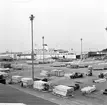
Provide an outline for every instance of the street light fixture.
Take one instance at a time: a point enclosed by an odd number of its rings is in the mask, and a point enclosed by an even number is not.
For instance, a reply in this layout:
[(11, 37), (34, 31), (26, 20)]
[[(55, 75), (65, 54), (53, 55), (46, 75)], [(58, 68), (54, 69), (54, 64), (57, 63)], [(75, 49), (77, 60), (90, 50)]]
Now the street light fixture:
[(107, 27), (105, 29), (107, 32)]
[(30, 17), (29, 17), (31, 21), (31, 35), (32, 47), (31, 60), (32, 58), (32, 78), (34, 81), (34, 57), (33, 44), (33, 23), (34, 17), (32, 13)]

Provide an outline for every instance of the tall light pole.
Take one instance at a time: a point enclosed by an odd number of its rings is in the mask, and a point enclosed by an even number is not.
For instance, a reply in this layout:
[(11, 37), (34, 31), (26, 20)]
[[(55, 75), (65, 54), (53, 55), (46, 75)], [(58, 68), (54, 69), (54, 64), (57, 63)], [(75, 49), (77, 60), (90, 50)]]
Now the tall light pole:
[(34, 17), (31, 13), (31, 16), (29, 17), (31, 21), (31, 35), (32, 47), (31, 60), (32, 58), (32, 78), (34, 81), (34, 57), (33, 44), (33, 23)]
[[(107, 32), (107, 27), (105, 29)], [(107, 57), (107, 52), (106, 55)]]
[(43, 43), (42, 41), (43, 47), (43, 65), (44, 63), (44, 35), (42, 38)]
[(81, 39), (81, 61), (83, 59), (82, 54), (82, 41), (83, 39), (81, 37), (80, 41)]

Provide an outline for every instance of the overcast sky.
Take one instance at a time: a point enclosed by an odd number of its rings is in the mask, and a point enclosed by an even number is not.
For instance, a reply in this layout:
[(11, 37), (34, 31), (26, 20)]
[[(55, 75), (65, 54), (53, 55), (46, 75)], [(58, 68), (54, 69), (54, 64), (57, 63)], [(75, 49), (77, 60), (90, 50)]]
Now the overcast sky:
[(45, 38), (45, 42), (48, 46), (49, 48), (53, 48), (57, 47), (58, 48), (62, 48), (68, 50), (72, 48), (73, 48), (74, 51), (79, 52), (80, 52), (80, 38), (83, 38), (83, 49), (84, 51), (95, 50), (100, 50), (104, 48), (107, 48), (107, 31), (106, 33), (105, 28), (107, 25), (107, 0), (0, 0), (0, 52), (7, 51), (5, 50), (14, 51), (27, 51), (31, 49), (31, 31), (29, 15), (34, 14), (35, 17), (34, 22), (34, 45), (36, 44), (37, 48), (41, 47), (42, 43), (42, 36), (46, 37)]

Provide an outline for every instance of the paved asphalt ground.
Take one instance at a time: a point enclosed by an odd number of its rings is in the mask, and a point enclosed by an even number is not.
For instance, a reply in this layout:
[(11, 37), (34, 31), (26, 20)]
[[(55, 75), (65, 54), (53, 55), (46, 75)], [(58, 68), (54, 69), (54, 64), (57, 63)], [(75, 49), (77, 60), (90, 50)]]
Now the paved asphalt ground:
[[(28, 105), (52, 105), (54, 104), (48, 101), (42, 100), (44, 99), (48, 100), (53, 101), (51, 102), (59, 103), (61, 105), (107, 105), (107, 96), (101, 94), (100, 90), (105, 90), (103, 89), (107, 88), (107, 82), (103, 82), (105, 83), (101, 83), (95, 84), (98, 90), (98, 91), (87, 96), (88, 97), (81, 95), (81, 91), (75, 91), (75, 95), (74, 93), (75, 98), (73, 99), (72, 97), (69, 101), (69, 99), (58, 98), (58, 97), (53, 95), (49, 93), (45, 93), (37, 92), (32, 90), (32, 95), (28, 94), (29, 92), (30, 91), (26, 89), (23, 90), (22, 88), (20, 91), (21, 86), (15, 86), (17, 87), (15, 90), (14, 88), (14, 85), (10, 85), (13, 86), (13, 87), (8, 86), (8, 85), (4, 87), (0, 85), (0, 103), (1, 101), (4, 94), (4, 100), (4, 101), (1, 102), (14, 102), (24, 103)], [(52, 78), (51, 82), (53, 83), (53, 82), (58, 84), (67, 85), (67, 86), (71, 84), (72, 84), (73, 81), (78, 81), (82, 82), (81, 87), (81, 88), (85, 86), (90, 86), (94, 84), (92, 81), (94, 79), (98, 78), (98, 74), (103, 71), (93, 71), (93, 76), (91, 77), (84, 76), (84, 78), (75, 79), (73, 80), (66, 78), (65, 79), (60, 77), (56, 77)], [(88, 68), (73, 69), (64, 67), (52, 67), (48, 64), (49, 65), (35, 65), (35, 77), (40, 77), (40, 74), (41, 70), (50, 70), (48, 71), (55, 69), (60, 69), (65, 71), (66, 73), (77, 72), (87, 73)], [(20, 75), (24, 77), (31, 77), (31, 66), (27, 65), (27, 67), (25, 66), (24, 70), (20, 71), (16, 71), (12, 72), (12, 75)], [(9, 88), (13, 88), (13, 89), (5, 89), (6, 87)], [(39, 97), (44, 98), (42, 99), (36, 97), (41, 96)], [(107, 71), (107, 70), (103, 70), (105, 71), (103, 72)], [(4, 93), (2, 93), (4, 89)], [(18, 88), (19, 90), (16, 90)], [(9, 92), (6, 91), (10, 90), (9, 91)], [(27, 91), (25, 92), (24, 92), (25, 90)], [(10, 99), (11, 101), (8, 100)], [(22, 90), (22, 93), (21, 91)], [(14, 91), (16, 92), (13, 92)]]
[(57, 105), (57, 104), (50, 102), (46, 100), (44, 100), (35, 96), (33, 96), (29, 94), (25, 93), (11, 87), (6, 85), (0, 84), (0, 103), (23, 103), (27, 105)]

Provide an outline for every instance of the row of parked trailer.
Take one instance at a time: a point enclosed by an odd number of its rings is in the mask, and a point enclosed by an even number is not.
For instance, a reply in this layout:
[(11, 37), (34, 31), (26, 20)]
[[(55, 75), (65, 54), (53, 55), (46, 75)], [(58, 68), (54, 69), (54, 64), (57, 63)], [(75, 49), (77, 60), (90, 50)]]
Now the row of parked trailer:
[[(21, 83), (19, 84), (23, 87), (31, 87), (35, 89), (41, 91), (39, 90), (43, 91), (52, 92), (54, 94), (64, 96), (66, 97), (73, 96), (74, 91), (79, 90), (80, 89), (80, 85), (78, 84), (74, 84), (76, 83), (71, 84), (71, 86), (67, 86), (63, 85), (59, 84), (61, 85), (56, 85), (51, 83), (47, 80), (40, 80), (36, 79), (34, 82), (32, 78), (24, 78), (21, 76), (12, 76), (12, 80), (11, 83), (14, 84), (15, 83), (16, 84)], [(83, 92), (83, 94), (86, 93), (90, 93), (96, 90), (96, 86), (95, 85), (91, 86), (85, 87), (80, 90), (82, 94)]]
[[(42, 91), (50, 92), (56, 95), (64, 96), (66, 97), (73, 96), (73, 94), (75, 91), (80, 89), (81, 93), (84, 94), (88, 94), (95, 91), (96, 90), (96, 86), (95, 85), (91, 86), (89, 86), (81, 88), (79, 84), (77, 83), (73, 83), (69, 86), (61, 85), (62, 84), (57, 85), (53, 84), (48, 78), (38, 79), (40, 78), (35, 78), (34, 80), (31, 78), (26, 78), (21, 76), (15, 75), (17, 76), (13, 76), (9, 78), (11, 80), (7, 82), (10, 84), (20, 84), (21, 87), (29, 87), (37, 90)], [(0, 81), (3, 82), (5, 80), (7, 79), (3, 77), (9, 76), (6, 74), (8, 73), (0, 72)], [(106, 82), (106, 78), (105, 76), (102, 78), (100, 78), (92, 81), (95, 83), (97, 83)], [(56, 74), (58, 75), (61, 73), (58, 73), (62, 71), (60, 70), (52, 70), (55, 71), (51, 73), (54, 73), (51, 75), (55, 76)], [(72, 79), (75, 79), (70, 77), (76, 76), (74, 74), (74, 73), (69, 75), (64, 73), (64, 76), (69, 77)], [(81, 74), (83, 73), (78, 74), (80, 73), (76, 73), (77, 77), (81, 77)], [(105, 75), (107, 74), (105, 73), (104, 73)], [(106, 93), (105, 90), (104, 93)], [(62, 72), (64, 72), (63, 70)]]
[[(20, 76), (13, 76), (12, 78), (12, 82), (15, 83), (14, 80), (16, 80), (16, 83), (21, 83), (21, 86), (28, 87), (26, 86), (31, 86), (35, 89), (46, 91), (50, 91), (55, 94), (58, 94), (64, 96), (72, 96), (74, 91), (78, 90), (80, 87), (80, 85), (78, 84), (74, 84), (74, 82), (71, 86), (59, 85), (52, 84), (49, 80), (49, 79), (46, 78), (42, 79), (35, 78), (34, 81), (30, 78), (24, 78)], [(52, 77), (53, 76), (57, 76), (61, 77), (62, 76), (67, 77), (71, 79), (77, 78), (81, 78), (84, 77), (84, 73), (76, 72), (66, 74), (63, 70), (59, 70), (55, 69), (56, 70), (53, 70), (49, 72), (49, 71), (47, 72), (43, 70), (42, 73), (44, 72), (45, 75), (42, 74), (42, 76), (48, 77), (47, 76), (46, 74), (50, 73)], [(103, 72), (98, 75), (98, 79), (91, 80), (94, 82), (92, 83), (97, 83), (106, 82), (107, 76), (107, 72)], [(90, 86), (82, 88), (81, 91), (83, 94), (86, 93), (90, 93), (96, 90), (96, 86), (94, 85), (92, 86)], [(102, 74), (103, 74), (103, 76), (99, 76)], [(32, 81), (33, 82), (28, 82), (28, 81)], [(92, 70), (92, 68), (89, 69)], [(17, 81), (18, 80), (20, 81)]]
[(78, 61), (72, 61), (74, 62), (60, 63), (55, 63), (50, 66), (57, 67), (61, 67), (74, 68), (86, 68), (91, 65), (94, 71), (95, 70), (103, 70), (107, 69), (107, 62), (101, 61), (92, 61), (88, 62)]
[(64, 70), (61, 70), (55, 69), (50, 71), (44, 70), (42, 70), (40, 74), (42, 76), (50, 77), (51, 76), (63, 77), (65, 73)]
[(79, 72), (77, 72), (65, 73), (64, 70), (55, 69), (50, 71), (44, 70), (43, 70), (40, 72), (40, 76), (49, 77), (53, 76), (62, 77), (67, 77), (72, 79), (77, 78), (83, 78), (85, 76), (83, 75), (92, 76), (92, 70), (91, 69), (87, 71), (89, 72), (87, 74)]
[[(73, 83), (69, 86), (58, 84), (60, 85), (57, 85), (53, 84), (50, 80), (46, 78), (42, 79), (36, 78), (34, 80), (31, 78), (26, 78), (21, 76), (15, 75), (17, 76), (12, 76), (11, 78), (11, 82), (10, 80), (9, 84), (20, 84), (21, 87), (27, 87), (32, 88), (36, 90), (48, 92), (50, 92), (55, 95), (61, 95), (59, 96), (69, 97), (73, 96), (75, 91), (80, 90), (82, 94), (88, 94), (93, 92), (96, 91), (96, 87), (95, 85), (89, 86), (88, 86), (81, 88), (79, 84), (77, 83)], [(99, 79), (93, 80), (93, 82), (98, 83), (102, 82), (106, 82), (106, 78), (102, 78), (104, 79)]]
[[(87, 73), (85, 74), (85, 73), (81, 73), (81, 72), (71, 72), (71, 73), (66, 73), (63, 70), (58, 70), (59, 69), (51, 70), (51, 71), (42, 70), (40, 74), (41, 76), (43, 76), (43, 77), (50, 77), (50, 76), (65, 77), (70, 79), (75, 79), (75, 78), (82, 78), (86, 76), (92, 76), (94, 74), (92, 73), (92, 68), (90, 67)], [(99, 79), (93, 80), (93, 82), (103, 82), (103, 81), (106, 81), (106, 78), (107, 78), (107, 72), (102, 72), (98, 74), (98, 77)], [(101, 78), (101, 79), (100, 79)]]

